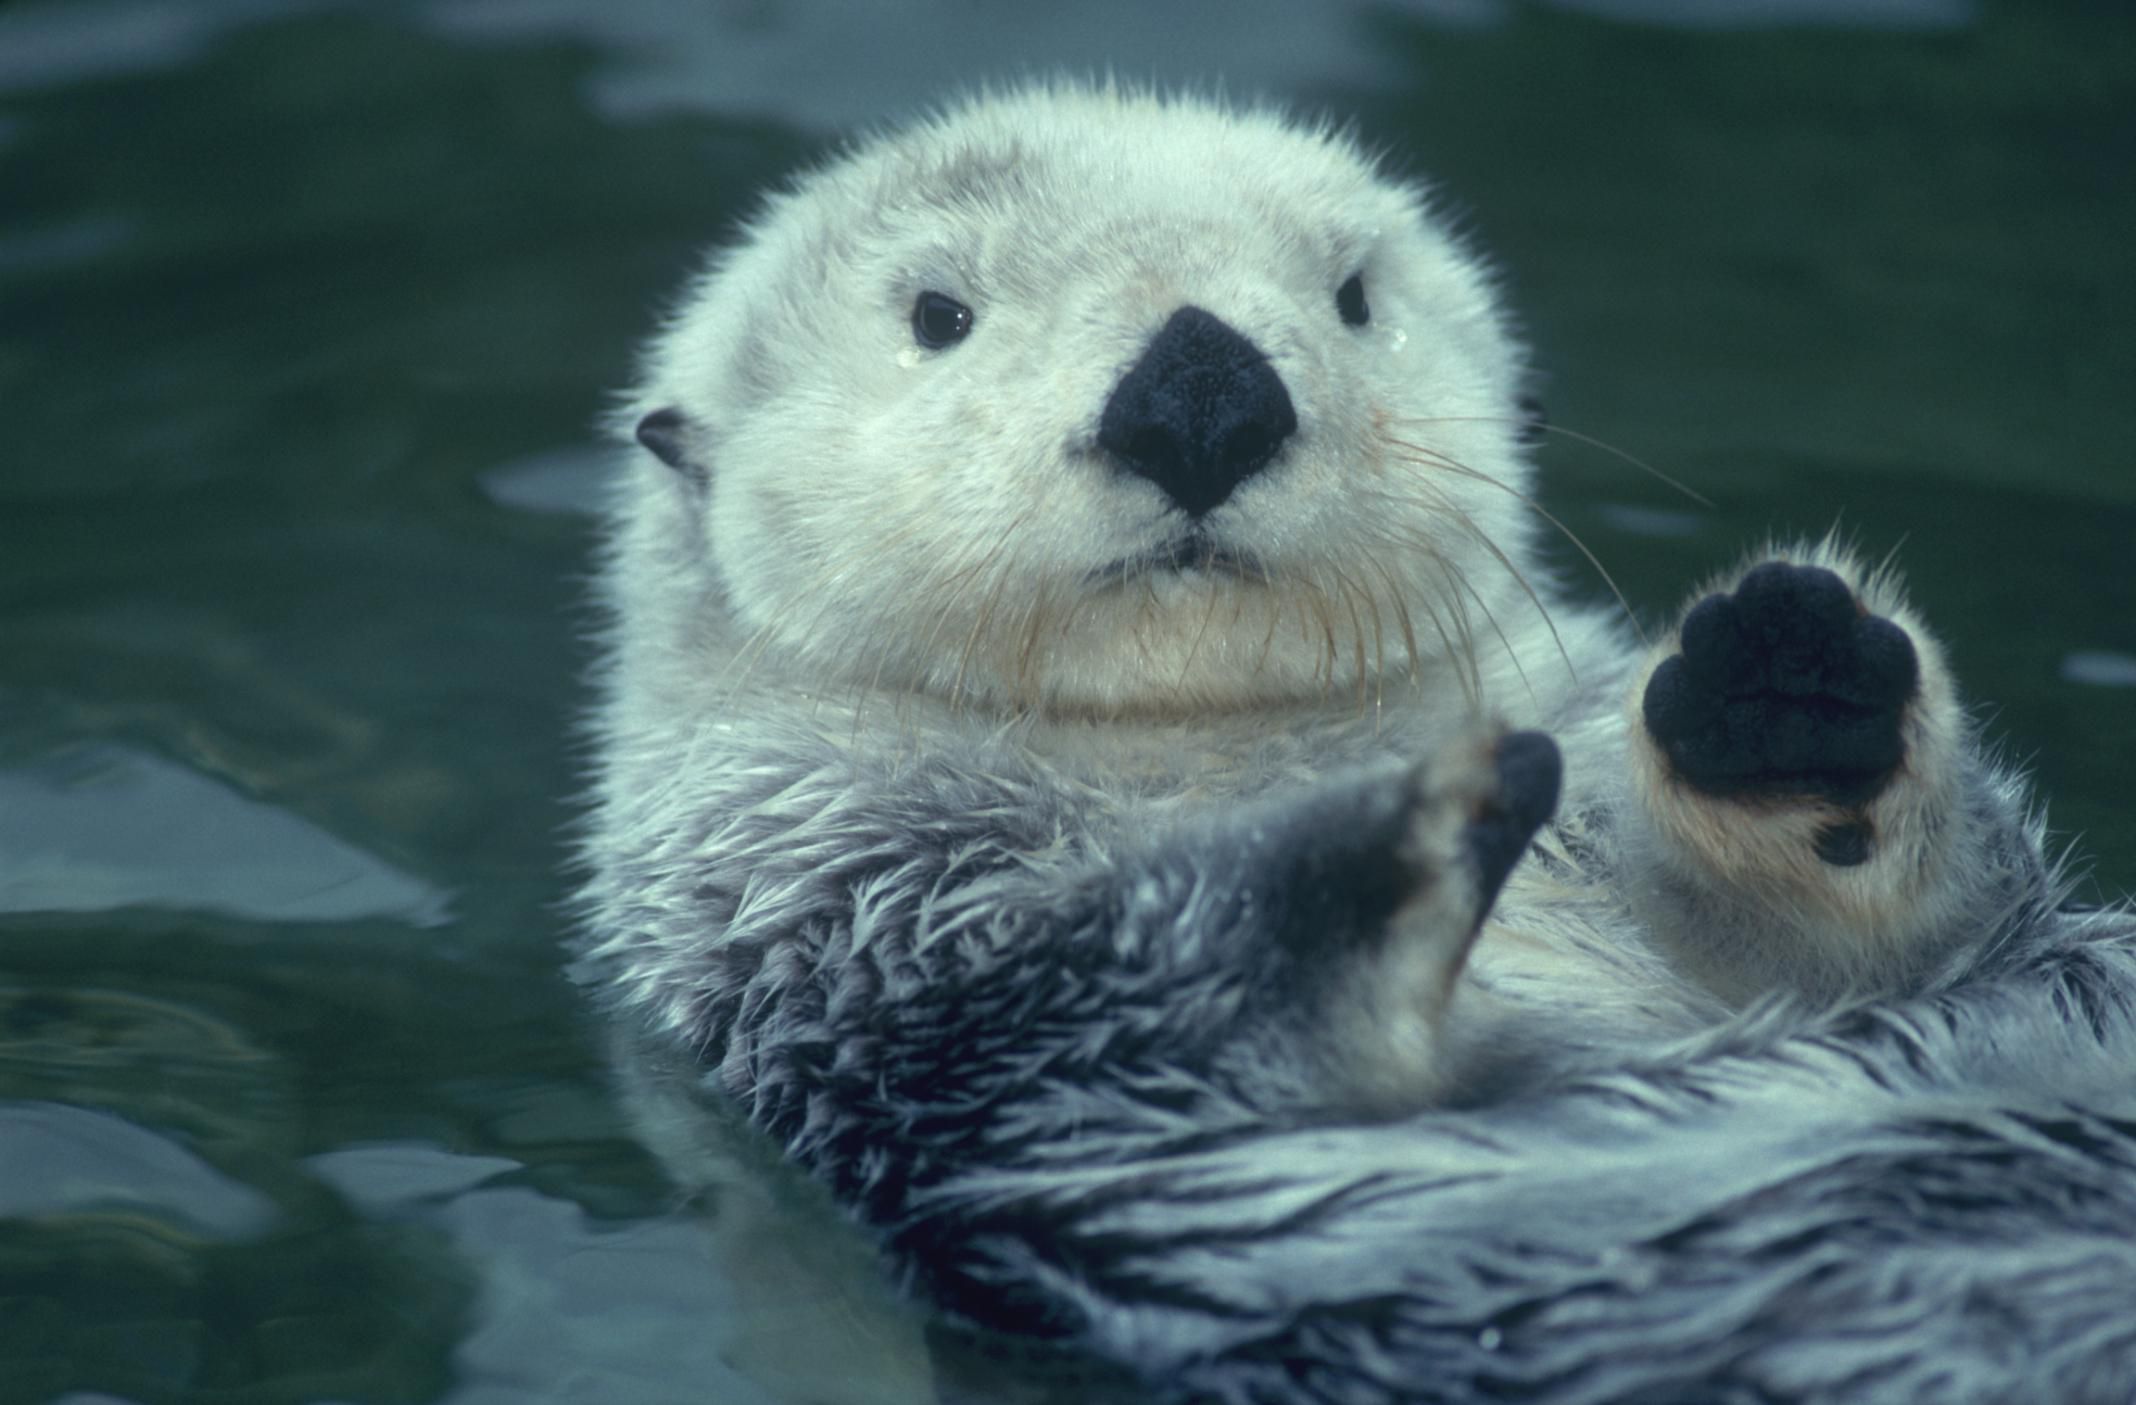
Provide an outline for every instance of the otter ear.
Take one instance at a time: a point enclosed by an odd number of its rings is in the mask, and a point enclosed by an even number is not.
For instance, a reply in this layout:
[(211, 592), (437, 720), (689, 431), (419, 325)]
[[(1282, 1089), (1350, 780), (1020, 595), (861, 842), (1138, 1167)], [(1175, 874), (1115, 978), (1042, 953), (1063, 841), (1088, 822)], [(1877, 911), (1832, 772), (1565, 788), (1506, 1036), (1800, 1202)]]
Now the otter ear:
[(690, 456), (688, 442), (691, 424), (678, 408), (670, 406), (650, 412), (639, 421), (634, 431), (636, 440), (664, 464), (701, 488), (709, 481), (709, 471)]

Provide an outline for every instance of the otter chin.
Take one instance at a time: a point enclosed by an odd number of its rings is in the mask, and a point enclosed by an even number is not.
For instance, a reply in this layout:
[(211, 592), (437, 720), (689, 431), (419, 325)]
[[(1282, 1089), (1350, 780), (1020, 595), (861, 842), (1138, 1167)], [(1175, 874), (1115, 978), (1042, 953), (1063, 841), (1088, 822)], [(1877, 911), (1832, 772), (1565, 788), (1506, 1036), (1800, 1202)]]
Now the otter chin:
[[(1537, 551), (1528, 360), (1485, 261), (1436, 214), (1431, 196), (1332, 128), (1263, 108), (1066, 82), (978, 96), (843, 151), (771, 195), (674, 303), (614, 424), (631, 472), (610, 519), (578, 974), (610, 1017), (634, 1102), (680, 1177), (706, 1143), (671, 1126), (677, 1105), (716, 1104), (871, 1232), (907, 1282), (955, 1323), (1043, 1338), (1167, 1399), (1382, 1401), (1550, 1391), (1615, 1372), (1625, 1398), (1786, 1396), (1842, 1358), (1877, 1380), (1916, 1380), (1904, 1341), (1865, 1342), (1858, 1306), (1894, 1281), (1786, 1248), (1821, 1175), (1858, 1222), (1870, 1182), (1952, 1098), (1991, 1108), (1966, 1144), (2026, 1162), (2025, 1119), (2083, 1108), (2098, 1166), (2129, 1159), (2136, 967), (2126, 915), (2068, 913), (2024, 784), (1983, 748), (1939, 645), (1896, 578), (1831, 541), (1768, 543), (1696, 590), (1652, 643), (1560, 583)], [(2025, 1312), (1961, 1284), (1935, 1299), (1948, 1381), (2023, 1395), (2020, 1341), (2065, 1340), (2083, 1381), (2132, 1381), (2092, 1335), (2007, 1330)], [(2136, 1204), (2126, 1180), (2069, 1190), (2043, 1162), (2036, 1193), (1981, 1194), (2046, 1244), (2077, 1243), (2050, 1205)], [(1972, 1229), (1894, 1213), (1878, 1220), (1880, 1253), (1947, 1270)], [(2136, 1258), (2103, 1259), (2096, 1238), (2033, 1266), (2060, 1285), (2099, 1275), (2136, 1301)], [(1700, 1253), (1695, 1225), (1778, 1216), (1758, 1251)], [(1743, 1290), (1728, 1351), (1698, 1338), (1719, 1284)]]

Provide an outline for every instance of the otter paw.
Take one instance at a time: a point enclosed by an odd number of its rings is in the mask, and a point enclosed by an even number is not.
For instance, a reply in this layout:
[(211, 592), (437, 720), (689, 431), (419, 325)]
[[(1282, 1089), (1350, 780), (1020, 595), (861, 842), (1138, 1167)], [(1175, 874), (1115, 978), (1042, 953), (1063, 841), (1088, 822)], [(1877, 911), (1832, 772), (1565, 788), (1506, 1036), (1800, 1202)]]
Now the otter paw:
[[(1913, 642), (1898, 624), (1867, 612), (1843, 578), (1828, 569), (1773, 561), (1750, 570), (1731, 594), (1709, 596), (1687, 613), (1680, 630), (1681, 652), (1663, 662), (1651, 676), (1643, 698), (1644, 724), (1679, 779), (1701, 792), (1721, 797), (1802, 796), (1857, 808), (1882, 792), (1905, 757), (1902, 717), (1919, 688), (1920, 667)], [(1849, 853), (1833, 853), (1831, 863), (1859, 862)]]
[(1537, 833), (1555, 812), (1561, 788), (1563, 765), (1560, 750), (1551, 738), (1538, 731), (1513, 732), (1501, 738), (1492, 752), (1492, 783), (1484, 800), (1471, 806), (1461, 840), (1486, 904), (1496, 894)]
[(1540, 732), (1517, 732), (1413, 766), (1329, 782), (1301, 800), (1288, 802), (1274, 824), (1249, 812), (1239, 818), (1261, 841), (1248, 847), (1267, 886), (1263, 891), (1289, 915), (1284, 934), (1317, 948), (1336, 932), (1376, 935), (1398, 911), (1442, 904), (1449, 929), (1465, 941), (1557, 805), (1563, 764), (1556, 743)]

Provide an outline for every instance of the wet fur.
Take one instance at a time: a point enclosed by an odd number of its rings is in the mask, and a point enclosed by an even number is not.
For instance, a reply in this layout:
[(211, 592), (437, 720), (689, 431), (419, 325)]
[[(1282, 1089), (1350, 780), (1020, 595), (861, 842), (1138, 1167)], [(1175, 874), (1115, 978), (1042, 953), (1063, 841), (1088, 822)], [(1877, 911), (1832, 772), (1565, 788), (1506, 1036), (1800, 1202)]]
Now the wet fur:
[[(912, 1286), (956, 1321), (1056, 1347), (1118, 1388), (1186, 1399), (1384, 1401), (1524, 1393), (1563, 1399), (1843, 1398), (1883, 1381), (1897, 1398), (1994, 1399), (2051, 1378), (2064, 1399), (2128, 1398), (2130, 1335), (2101, 1304), (2136, 1300), (2136, 1256), (2097, 1235), (2133, 1212), (2129, 922), (2066, 914), (2021, 784), (1985, 756), (1934, 643), (1891, 579), (1826, 543), (1757, 553), (1829, 570), (1914, 642), (1920, 682), (1893, 715), (1906, 762), (1857, 794), (1715, 794), (1689, 782), (1640, 717), (1642, 691), (1681, 641), (1648, 647), (1537, 570), (1520, 433), (1524, 365), (1480, 263), (1443, 232), (1420, 191), (1384, 179), (1340, 137), (1259, 112), (1060, 87), (979, 100), (829, 164), (774, 200), (680, 303), (620, 424), (655, 418), (616, 512), (581, 973), (611, 1013), (626, 1061), (679, 1098), (723, 1101), (880, 1238)], [(1190, 299), (1249, 333), (1287, 382), (1302, 426), (1276, 462), (1207, 519), (1252, 575), (1165, 567), (1178, 516), (1093, 447), (1105, 395), (1166, 314)], [(1505, 796), (1493, 742), (1509, 725), (1548, 731), (1566, 756), (1561, 809), (1493, 902), (1466, 838)], [(932, 287), (977, 309), (970, 343), (916, 355), (905, 310)], [(1374, 323), (1344, 327), (1333, 291), (1362, 268)]]

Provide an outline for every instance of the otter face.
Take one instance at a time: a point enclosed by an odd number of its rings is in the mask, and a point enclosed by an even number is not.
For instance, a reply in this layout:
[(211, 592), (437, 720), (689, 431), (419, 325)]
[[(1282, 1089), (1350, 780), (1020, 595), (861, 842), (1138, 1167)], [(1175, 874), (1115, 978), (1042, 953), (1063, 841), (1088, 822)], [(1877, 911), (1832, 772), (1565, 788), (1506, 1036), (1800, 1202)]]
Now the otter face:
[(1480, 267), (1427, 215), (1417, 191), (1383, 180), (1347, 141), (1263, 114), (1112, 91), (1063, 89), (984, 99), (855, 151), (772, 200), (745, 240), (705, 276), (654, 350), (632, 414), (647, 448), (703, 485), (664, 500), (697, 518), (741, 633), (820, 677), (924, 691), (951, 699), (1096, 713), (1188, 711), (1376, 688), (1461, 668), (1510, 615), (1533, 607), (1509, 563), (1526, 554), (1518, 407), (1522, 364)]

